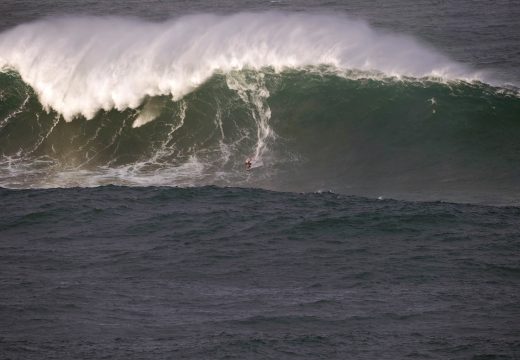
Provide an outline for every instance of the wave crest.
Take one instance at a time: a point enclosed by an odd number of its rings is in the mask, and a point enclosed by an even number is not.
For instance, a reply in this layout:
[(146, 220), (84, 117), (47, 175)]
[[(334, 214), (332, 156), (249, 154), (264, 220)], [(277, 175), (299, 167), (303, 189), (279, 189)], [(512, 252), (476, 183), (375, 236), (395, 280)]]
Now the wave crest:
[(233, 70), (271, 68), (277, 71), (289, 68), (300, 68), (308, 66), (329, 65), (339, 70), (357, 70), (382, 74), (386, 76), (423, 78), (432, 77), (448, 80), (458, 79), (486, 81), (485, 76), (453, 61), (409, 37), (374, 30), (364, 21), (351, 19), (345, 16), (269, 12), (265, 13), (242, 13), (224, 16), (210, 15), (192, 15), (160, 23), (152, 23), (134, 19), (110, 17), (73, 17), (43, 20), (19, 26), (0, 34), (0, 68), (16, 70), (35, 91), (44, 107), (56, 110), (68, 121), (80, 114), (90, 120), (100, 110), (137, 108), (147, 96), (170, 95), (175, 99), (179, 99), (207, 80), (216, 72), (228, 72)]

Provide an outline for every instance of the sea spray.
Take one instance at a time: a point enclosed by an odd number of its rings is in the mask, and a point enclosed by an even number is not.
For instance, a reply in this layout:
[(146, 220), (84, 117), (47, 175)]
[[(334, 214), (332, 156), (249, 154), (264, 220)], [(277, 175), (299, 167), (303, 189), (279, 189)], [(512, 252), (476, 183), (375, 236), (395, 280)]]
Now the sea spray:
[(68, 121), (79, 114), (90, 119), (100, 110), (137, 108), (146, 96), (170, 95), (177, 100), (200, 85), (216, 72), (228, 72), (234, 70), (272, 68), (278, 71), (285, 69), (327, 64), (339, 70), (355, 70), (387, 76), (432, 77), (443, 79), (486, 80), (484, 76), (463, 65), (454, 62), (410, 37), (373, 30), (366, 22), (339, 15), (320, 15), (274, 12), (259, 13), (242, 13), (224, 16), (212, 15), (197, 15), (187, 16), (160, 23), (153, 23), (135, 19), (111, 17), (76, 17), (52, 18), (18, 26), (0, 35), (0, 68), (17, 70), (25, 82), (31, 85), (45, 108), (57, 110)]

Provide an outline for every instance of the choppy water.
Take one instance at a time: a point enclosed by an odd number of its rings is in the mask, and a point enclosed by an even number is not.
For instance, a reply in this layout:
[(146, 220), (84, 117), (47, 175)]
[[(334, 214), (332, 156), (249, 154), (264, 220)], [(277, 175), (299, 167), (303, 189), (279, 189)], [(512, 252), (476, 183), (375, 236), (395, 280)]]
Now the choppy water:
[[(397, 359), (402, 358), (516, 359), (520, 354), (519, 261), (520, 149), (520, 7), (513, 1), (324, 2), (282, 1), (259, 2), (69, 1), (58, 2), (3, 1), (0, 7), (0, 358), (273, 358)], [(253, 170), (244, 170), (244, 159), (253, 158)]]
[(520, 241), (518, 222), (520, 209), (443, 203), (416, 203), (340, 196), (331, 193), (311, 194), (277, 193), (251, 189), (193, 188), (119, 188), (111, 186), (91, 189), (3, 190), (0, 195), (3, 204), (11, 210), (0, 219), (1, 242), (1, 346), (4, 358), (187, 358), (204, 359), (227, 358), (359, 358), (363, 359), (430, 358), (515, 358), (519, 355), (518, 324), (520, 307), (518, 254)]

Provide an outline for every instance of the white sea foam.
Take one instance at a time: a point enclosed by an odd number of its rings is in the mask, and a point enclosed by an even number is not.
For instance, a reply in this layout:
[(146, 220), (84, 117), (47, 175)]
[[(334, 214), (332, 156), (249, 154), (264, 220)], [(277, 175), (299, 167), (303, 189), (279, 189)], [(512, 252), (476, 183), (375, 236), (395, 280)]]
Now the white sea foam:
[[(91, 119), (98, 110), (134, 108), (139, 106), (145, 97), (170, 94), (174, 99), (179, 99), (206, 80), (217, 71), (226, 72), (245, 68), (258, 69), (270, 67), (278, 71), (289, 67), (293, 68), (326, 64), (341, 70), (377, 71), (388, 76), (433, 77), (444, 79), (482, 80), (481, 75), (408, 37), (374, 30), (366, 22), (342, 16), (269, 12), (265, 13), (241, 13), (227, 16), (207, 15), (187, 16), (160, 23), (151, 23), (135, 19), (108, 17), (74, 17), (47, 19), (19, 26), (0, 34), (0, 68), (16, 70), (36, 91), (42, 104), (59, 112), (68, 120), (79, 114)], [(154, 117), (153, 113), (145, 112), (133, 126), (142, 125)]]

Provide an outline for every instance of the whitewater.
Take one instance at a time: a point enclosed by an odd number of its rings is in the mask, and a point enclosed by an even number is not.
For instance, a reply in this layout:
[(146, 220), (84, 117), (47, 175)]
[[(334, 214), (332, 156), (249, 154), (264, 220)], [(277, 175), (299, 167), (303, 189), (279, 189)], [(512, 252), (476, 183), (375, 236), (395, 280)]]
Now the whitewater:
[(289, 68), (325, 65), (333, 66), (337, 71), (353, 70), (363, 72), (364, 76), (430, 78), (441, 80), (492, 81), (485, 73), (450, 60), (440, 53), (410, 37), (373, 29), (367, 22), (342, 15), (308, 14), (268, 12), (264, 13), (241, 13), (224, 16), (207, 14), (186, 16), (164, 22), (156, 23), (130, 18), (112, 17), (72, 17), (50, 18), (18, 26), (0, 35), (0, 68), (14, 70), (35, 90), (42, 104), (48, 109), (54, 109), (68, 121), (79, 115), (92, 119), (98, 110), (137, 108), (146, 96), (170, 95), (174, 99), (179, 99), (206, 81), (217, 72), (228, 72), (234, 70), (272, 68), (278, 71)]

